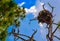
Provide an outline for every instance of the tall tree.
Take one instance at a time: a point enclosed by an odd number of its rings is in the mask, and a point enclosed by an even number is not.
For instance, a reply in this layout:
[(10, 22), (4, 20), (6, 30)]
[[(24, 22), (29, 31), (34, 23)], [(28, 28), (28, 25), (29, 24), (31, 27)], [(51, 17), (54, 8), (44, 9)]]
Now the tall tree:
[(25, 12), (24, 8), (19, 8), (17, 4), (12, 1), (14, 0), (0, 0), (0, 41), (5, 41), (5, 39), (7, 35), (7, 29), (10, 25), (15, 24), (17, 26), (19, 26), (20, 22), (19, 23), (18, 19), (21, 18), (23, 19), (25, 16)]
[[(55, 35), (54, 35), (58, 28), (59, 30), (60, 28), (60, 20), (58, 23), (54, 23), (53, 17), (52, 12), (53, 14), (54, 7), (50, 5), (50, 3), (47, 4), (52, 8), (52, 11), (51, 12), (48, 10), (44, 8), (45, 3), (44, 5), (41, 6), (43, 6), (43, 10), (40, 11), (38, 16), (35, 18), (30, 20), (30, 21), (37, 20), (38, 20), (38, 23), (46, 23), (47, 24), (46, 27), (48, 30), (48, 34), (46, 35), (47, 41), (53, 41), (54, 37), (60, 40), (60, 37), (58, 37)], [(51, 24), (55, 24), (57, 26), (54, 30), (53, 32), (53, 25)]]

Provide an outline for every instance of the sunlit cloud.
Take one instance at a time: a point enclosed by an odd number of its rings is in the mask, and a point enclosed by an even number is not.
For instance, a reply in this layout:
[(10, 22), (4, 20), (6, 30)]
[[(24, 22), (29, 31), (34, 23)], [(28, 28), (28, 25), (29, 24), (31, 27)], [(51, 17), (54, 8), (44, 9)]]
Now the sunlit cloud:
[[(31, 13), (35, 16), (33, 17), (36, 18), (41, 10), (43, 10), (43, 7), (41, 7), (45, 4), (44, 3), (39, 1), (40, 0), (37, 0), (35, 5), (30, 7), (29, 9), (27, 8), (25, 8), (26, 14), (26, 15)], [(38, 26), (43, 27), (43, 24), (41, 23), (38, 24), (40, 25)]]
[(26, 8), (25, 7), (26, 14), (29, 14), (31, 13), (35, 16), (33, 17), (37, 17), (40, 11), (43, 10), (42, 4), (43, 6), (44, 4), (45, 3), (38, 1), (40, 0), (37, 0), (34, 6), (30, 7), (30, 9)]
[(37, 12), (36, 8), (37, 7), (33, 6), (31, 7), (29, 8), (31, 9), (25, 8), (26, 14), (32, 13), (33, 14)]
[(43, 33), (43, 30), (40, 30), (41, 33)]
[[(36, 18), (41, 10), (43, 10), (43, 7), (41, 7), (45, 4), (44, 3), (39, 1), (40, 0), (37, 0), (35, 5), (31, 7), (29, 8), (31, 9), (25, 8), (26, 14), (30, 14), (31, 12), (34, 16), (34, 18)], [(43, 27), (43, 24), (41, 23), (38, 24), (40, 25), (38, 26)]]
[(24, 2), (20, 3), (17, 5), (20, 7), (24, 5), (26, 3)]
[(39, 3), (35, 3), (37, 4), (31, 7), (29, 8), (31, 9), (25, 8), (26, 14), (30, 14), (31, 13), (35, 16), (33, 17), (37, 17), (40, 11), (43, 9), (42, 6), (44, 3), (40, 2)]
[(42, 27), (43, 27), (43, 25), (40, 21), (39, 26)]

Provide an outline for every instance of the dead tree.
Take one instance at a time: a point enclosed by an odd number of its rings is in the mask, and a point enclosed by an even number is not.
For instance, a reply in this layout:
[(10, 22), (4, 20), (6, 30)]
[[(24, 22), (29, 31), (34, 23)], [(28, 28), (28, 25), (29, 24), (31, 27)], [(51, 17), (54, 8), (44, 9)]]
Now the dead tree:
[[(39, 13), (38, 17), (30, 20), (30, 21), (34, 20), (38, 20), (38, 23), (42, 22), (40, 23), (46, 23), (47, 25), (48, 30), (48, 34), (46, 35), (47, 39), (47, 41), (53, 41), (53, 37), (55, 37), (60, 40), (60, 38), (54, 35), (54, 34), (60, 25), (59, 25), (55, 23), (53, 23), (53, 17), (52, 12), (53, 14), (54, 7), (52, 6), (48, 3), (48, 4), (52, 9), (51, 13), (50, 11), (45, 9), (43, 4), (43, 10), (39, 12)], [(52, 24), (58, 25), (56, 29), (53, 31), (52, 30)]]
[[(36, 32), (34, 29), (34, 32), (31, 36), (31, 37), (23, 34), (15, 33), (15, 29), (12, 29), (12, 32), (8, 34), (11, 34), (9, 35), (13, 34), (14, 36), (14, 41), (18, 40), (19, 39), (21, 39), (23, 41), (37, 41), (34, 39), (34, 35), (37, 33), (37, 29)], [(30, 39), (28, 39), (28, 40), (21, 37), (19, 36), (24, 36)], [(16, 38), (17, 38), (18, 39), (16, 39)]]

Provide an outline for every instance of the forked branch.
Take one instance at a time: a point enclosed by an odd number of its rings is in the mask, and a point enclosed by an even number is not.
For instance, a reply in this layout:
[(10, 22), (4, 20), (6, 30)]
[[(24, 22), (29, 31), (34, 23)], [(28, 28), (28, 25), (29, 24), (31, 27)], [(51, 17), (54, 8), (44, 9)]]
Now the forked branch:
[(47, 4), (52, 8), (51, 14), (52, 12), (53, 14), (54, 7), (50, 5), (50, 3)]

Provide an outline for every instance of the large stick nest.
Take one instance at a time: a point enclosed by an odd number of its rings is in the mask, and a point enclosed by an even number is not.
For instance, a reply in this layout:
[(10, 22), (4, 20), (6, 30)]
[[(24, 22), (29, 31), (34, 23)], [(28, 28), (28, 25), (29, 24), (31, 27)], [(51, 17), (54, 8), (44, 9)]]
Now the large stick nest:
[(38, 17), (37, 18), (39, 22), (50, 24), (51, 20), (53, 16), (52, 16), (51, 12), (50, 12), (47, 10), (42, 10), (41, 12), (40, 10)]

